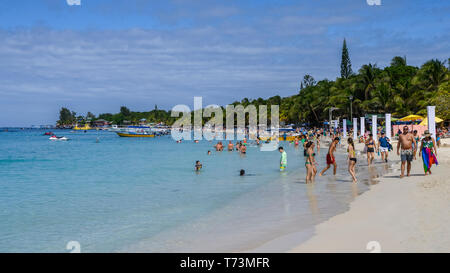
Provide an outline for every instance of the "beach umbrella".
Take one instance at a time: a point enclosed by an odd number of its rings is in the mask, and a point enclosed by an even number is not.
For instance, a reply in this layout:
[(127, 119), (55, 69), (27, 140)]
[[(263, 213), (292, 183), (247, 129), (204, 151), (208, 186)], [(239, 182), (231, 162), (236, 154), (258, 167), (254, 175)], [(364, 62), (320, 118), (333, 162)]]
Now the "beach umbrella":
[[(427, 126), (428, 124), (428, 122), (427, 117), (423, 119), (423, 120), (419, 125), (423, 126)], [(443, 121), (443, 120), (437, 117), (435, 117), (435, 123), (439, 123)]]
[(398, 120), (401, 121), (412, 121), (421, 120), (425, 119), (421, 116), (417, 115), (409, 115), (405, 117), (404, 117)]

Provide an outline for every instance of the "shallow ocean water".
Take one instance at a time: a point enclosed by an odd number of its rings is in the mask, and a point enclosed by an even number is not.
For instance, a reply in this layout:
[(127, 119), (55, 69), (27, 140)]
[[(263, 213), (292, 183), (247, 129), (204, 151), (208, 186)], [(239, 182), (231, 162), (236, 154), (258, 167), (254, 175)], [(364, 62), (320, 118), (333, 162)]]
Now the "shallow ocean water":
[[(333, 178), (331, 169), (313, 185), (305, 185), (304, 180), (304, 167), (303, 148), (295, 148), (291, 143), (279, 142), (286, 148), (288, 155), (288, 168), (284, 173), (279, 172), (279, 151), (263, 152), (253, 145), (249, 145), (246, 156), (242, 156), (235, 152), (215, 152), (213, 146), (216, 142), (202, 141), (198, 144), (188, 140), (178, 145), (169, 135), (153, 139), (121, 138), (114, 133), (101, 131), (75, 132), (60, 130), (54, 131), (71, 139), (67, 142), (51, 142), (42, 130), (17, 130), (12, 132), (0, 132), (0, 233), (0, 252), (68, 252), (66, 246), (69, 241), (79, 241), (82, 252), (147, 251), (154, 252), (199, 251), (248, 251), (259, 247), (268, 241), (290, 233), (304, 231), (305, 237), (309, 236), (314, 225), (346, 210), (351, 200), (368, 189), (376, 177), (387, 171), (387, 164), (377, 164), (369, 170), (361, 156), (357, 169), (360, 183), (352, 184), (348, 174), (344, 154), (339, 154), (337, 158), (340, 165), (337, 176)], [(320, 169), (324, 167), (326, 150), (322, 150), (317, 157)], [(203, 163), (203, 169), (198, 174), (193, 170), (196, 159)], [(240, 177), (237, 172), (243, 168), (250, 176)], [(284, 251), (275, 246), (271, 251)], [(206, 155), (209, 149), (213, 155)]]

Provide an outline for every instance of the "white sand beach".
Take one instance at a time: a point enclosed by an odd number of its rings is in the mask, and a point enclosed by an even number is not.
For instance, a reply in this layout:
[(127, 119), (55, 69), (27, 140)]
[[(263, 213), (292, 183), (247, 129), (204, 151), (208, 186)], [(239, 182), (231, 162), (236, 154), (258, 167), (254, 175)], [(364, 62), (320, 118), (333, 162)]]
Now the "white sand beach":
[[(370, 241), (378, 241), (381, 252), (450, 252), (450, 201), (450, 140), (446, 138), (438, 152), (439, 165), (432, 167), (432, 175), (424, 176), (422, 161), (419, 157), (413, 163), (410, 177), (399, 178), (400, 164), (394, 164), (394, 172), (389, 173), (380, 179), (380, 183), (373, 185), (371, 189), (355, 199), (350, 206), (350, 210), (344, 213), (333, 217), (315, 227), (315, 234), (312, 238), (290, 250), (290, 252), (370, 252), (374, 249), (367, 246)], [(389, 158), (398, 160), (398, 156), (392, 151)]]

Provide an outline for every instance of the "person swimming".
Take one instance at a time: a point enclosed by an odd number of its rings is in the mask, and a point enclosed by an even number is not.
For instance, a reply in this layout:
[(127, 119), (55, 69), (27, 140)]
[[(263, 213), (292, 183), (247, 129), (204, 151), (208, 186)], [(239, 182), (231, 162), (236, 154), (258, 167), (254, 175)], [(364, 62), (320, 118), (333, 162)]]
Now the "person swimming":
[(207, 155), (211, 155), (211, 151), (209, 150), (208, 149)]
[(240, 171), (240, 176), (244, 176), (245, 175), (245, 171), (246, 170), (242, 169)]
[(195, 171), (200, 171), (202, 169), (202, 165), (199, 160), (197, 160), (195, 166)]

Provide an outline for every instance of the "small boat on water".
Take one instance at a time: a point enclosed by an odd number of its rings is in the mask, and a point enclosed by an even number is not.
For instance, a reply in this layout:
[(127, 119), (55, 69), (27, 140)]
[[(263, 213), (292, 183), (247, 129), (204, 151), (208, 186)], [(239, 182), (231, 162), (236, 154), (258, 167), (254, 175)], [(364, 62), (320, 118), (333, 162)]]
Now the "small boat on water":
[(64, 137), (65, 136), (60, 137), (53, 135), (49, 138), (49, 140), (56, 141), (65, 141), (69, 140), (68, 138)]
[(44, 135), (48, 135), (53, 136), (54, 135), (53, 132), (45, 132)]
[(155, 137), (155, 134), (148, 132), (141, 133), (131, 132), (116, 132), (118, 136), (123, 137)]
[(85, 124), (85, 125), (81, 127), (77, 125), (73, 128), (73, 130), (77, 130), (78, 131), (83, 130), (85, 131), (93, 129), (87, 124)]

